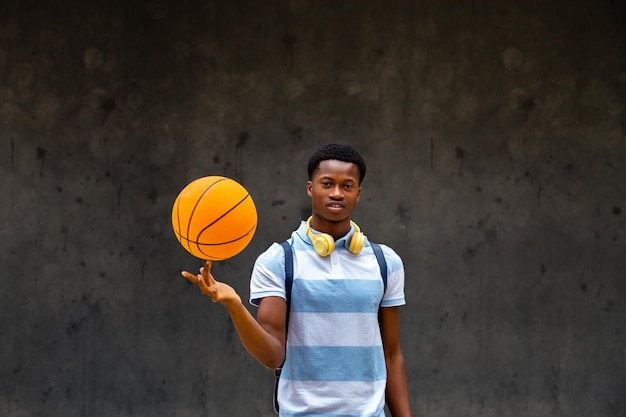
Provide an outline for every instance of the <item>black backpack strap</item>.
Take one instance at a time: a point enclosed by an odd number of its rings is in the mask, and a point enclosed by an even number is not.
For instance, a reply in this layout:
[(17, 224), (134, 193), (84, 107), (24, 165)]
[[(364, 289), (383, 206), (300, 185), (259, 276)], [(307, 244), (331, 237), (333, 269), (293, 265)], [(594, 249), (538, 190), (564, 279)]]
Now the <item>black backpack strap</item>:
[(385, 291), (387, 287), (387, 267), (386, 260), (382, 251), (382, 249), (379, 244), (373, 242), (369, 242), (377, 259), (379, 266), (384, 286)]
[[(291, 293), (293, 281), (293, 254), (291, 246), (288, 241), (285, 241), (280, 244), (283, 248), (285, 257), (285, 284), (286, 302), (287, 306), (285, 332), (288, 328), (291, 297)], [(277, 394), (279, 381), (282, 370), (283, 363), (280, 367), (274, 370), (275, 379), (275, 383), (273, 399), (273, 404), (274, 410), (278, 415), (279, 409)]]
[(289, 318), (289, 313), (291, 298), (291, 292), (293, 281), (293, 254), (291, 246), (289, 241), (285, 241), (280, 244), (283, 248), (285, 256), (285, 289), (286, 293), (287, 313), (287, 322)]

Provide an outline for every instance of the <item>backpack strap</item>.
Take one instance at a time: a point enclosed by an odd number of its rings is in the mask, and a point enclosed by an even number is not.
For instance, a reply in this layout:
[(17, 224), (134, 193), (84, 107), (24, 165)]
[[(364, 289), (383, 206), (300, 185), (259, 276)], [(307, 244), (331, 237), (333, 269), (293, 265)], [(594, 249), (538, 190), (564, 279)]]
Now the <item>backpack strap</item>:
[(386, 260), (382, 251), (382, 249), (378, 243), (370, 242), (370, 244), (377, 259), (379, 266), (384, 286), (385, 291), (387, 287), (387, 265)]
[[(291, 297), (291, 292), (293, 281), (293, 253), (289, 241), (283, 241), (281, 245), (284, 251), (285, 259), (285, 286), (287, 310), (286, 311), (286, 323), (285, 332), (288, 328)], [(280, 367), (274, 370), (275, 380), (275, 384), (273, 398), (273, 404), (274, 410), (278, 415), (279, 411), (279, 407), (277, 395), (279, 381), (284, 361)]]
[(280, 244), (283, 248), (285, 256), (285, 289), (286, 293), (287, 313), (287, 322), (288, 324), (291, 298), (291, 292), (293, 281), (293, 254), (291, 246), (289, 241), (285, 241)]

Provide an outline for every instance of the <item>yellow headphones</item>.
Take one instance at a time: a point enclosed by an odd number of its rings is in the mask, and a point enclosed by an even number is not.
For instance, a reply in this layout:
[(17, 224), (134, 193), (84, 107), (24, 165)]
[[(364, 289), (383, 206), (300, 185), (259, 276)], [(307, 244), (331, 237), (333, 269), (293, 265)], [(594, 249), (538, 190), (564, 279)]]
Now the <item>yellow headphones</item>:
[[(331, 254), (335, 247), (335, 243), (333, 237), (328, 234), (324, 233), (315, 234), (310, 231), (310, 225), (313, 217), (309, 217), (306, 223), (306, 232), (313, 244), (315, 250), (320, 256), (325, 257)], [(351, 220), (350, 222), (354, 229), (354, 233), (350, 240), (348, 247), (349, 252), (353, 254), (359, 254), (363, 248), (365, 240), (365, 236), (360, 230), (359, 226)]]

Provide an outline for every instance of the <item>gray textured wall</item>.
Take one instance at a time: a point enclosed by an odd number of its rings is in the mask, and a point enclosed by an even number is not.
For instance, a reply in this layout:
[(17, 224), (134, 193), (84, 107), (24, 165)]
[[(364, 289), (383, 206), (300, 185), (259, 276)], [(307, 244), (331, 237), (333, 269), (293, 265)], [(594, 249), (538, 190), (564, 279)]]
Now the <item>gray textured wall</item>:
[(248, 278), (255, 256), (275, 240), (283, 240), (309, 211), (304, 165), (311, 152), (326, 140), (347, 140), (360, 148), (370, 165), (356, 219), (370, 239), (387, 243), (404, 257), (407, 276), (402, 332), (415, 416), (626, 416), (626, 280), (626, 1), (536, 1), (315, 1), (85, 1), (45, 2), (4, 0), (0, 6), (0, 301), (0, 416), (271, 416), (272, 375), (245, 354), (224, 310), (203, 297), (178, 274), (181, 269), (196, 269), (201, 263), (182, 250), (171, 231), (170, 212), (175, 195), (191, 180), (204, 175), (225, 175), (241, 181), (252, 194), (259, 210), (259, 228), (251, 244), (236, 258), (216, 264), (214, 273), (248, 296)]

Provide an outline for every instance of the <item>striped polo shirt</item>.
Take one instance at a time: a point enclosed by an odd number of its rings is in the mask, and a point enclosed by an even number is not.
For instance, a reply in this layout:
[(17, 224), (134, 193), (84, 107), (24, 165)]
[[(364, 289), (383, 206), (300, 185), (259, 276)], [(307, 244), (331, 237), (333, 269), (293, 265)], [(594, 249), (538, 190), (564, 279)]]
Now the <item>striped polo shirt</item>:
[[(354, 232), (353, 227), (347, 235), (335, 242), (335, 250), (327, 257), (321, 257), (315, 252), (303, 221), (289, 239), (294, 251), (294, 271), (286, 355), (278, 393), (280, 416), (289, 417), (319, 416), (330, 417), (379, 417), (384, 416), (386, 368), (378, 320), (378, 308), (404, 305), (404, 269), (400, 257), (389, 247), (381, 245), (387, 263), (388, 283), (385, 292), (377, 260), (367, 239), (361, 254), (350, 254), (346, 244)], [(274, 242), (255, 262), (250, 285), (250, 303), (257, 306), (261, 298), (269, 296), (285, 297), (285, 262), (283, 248)]]

